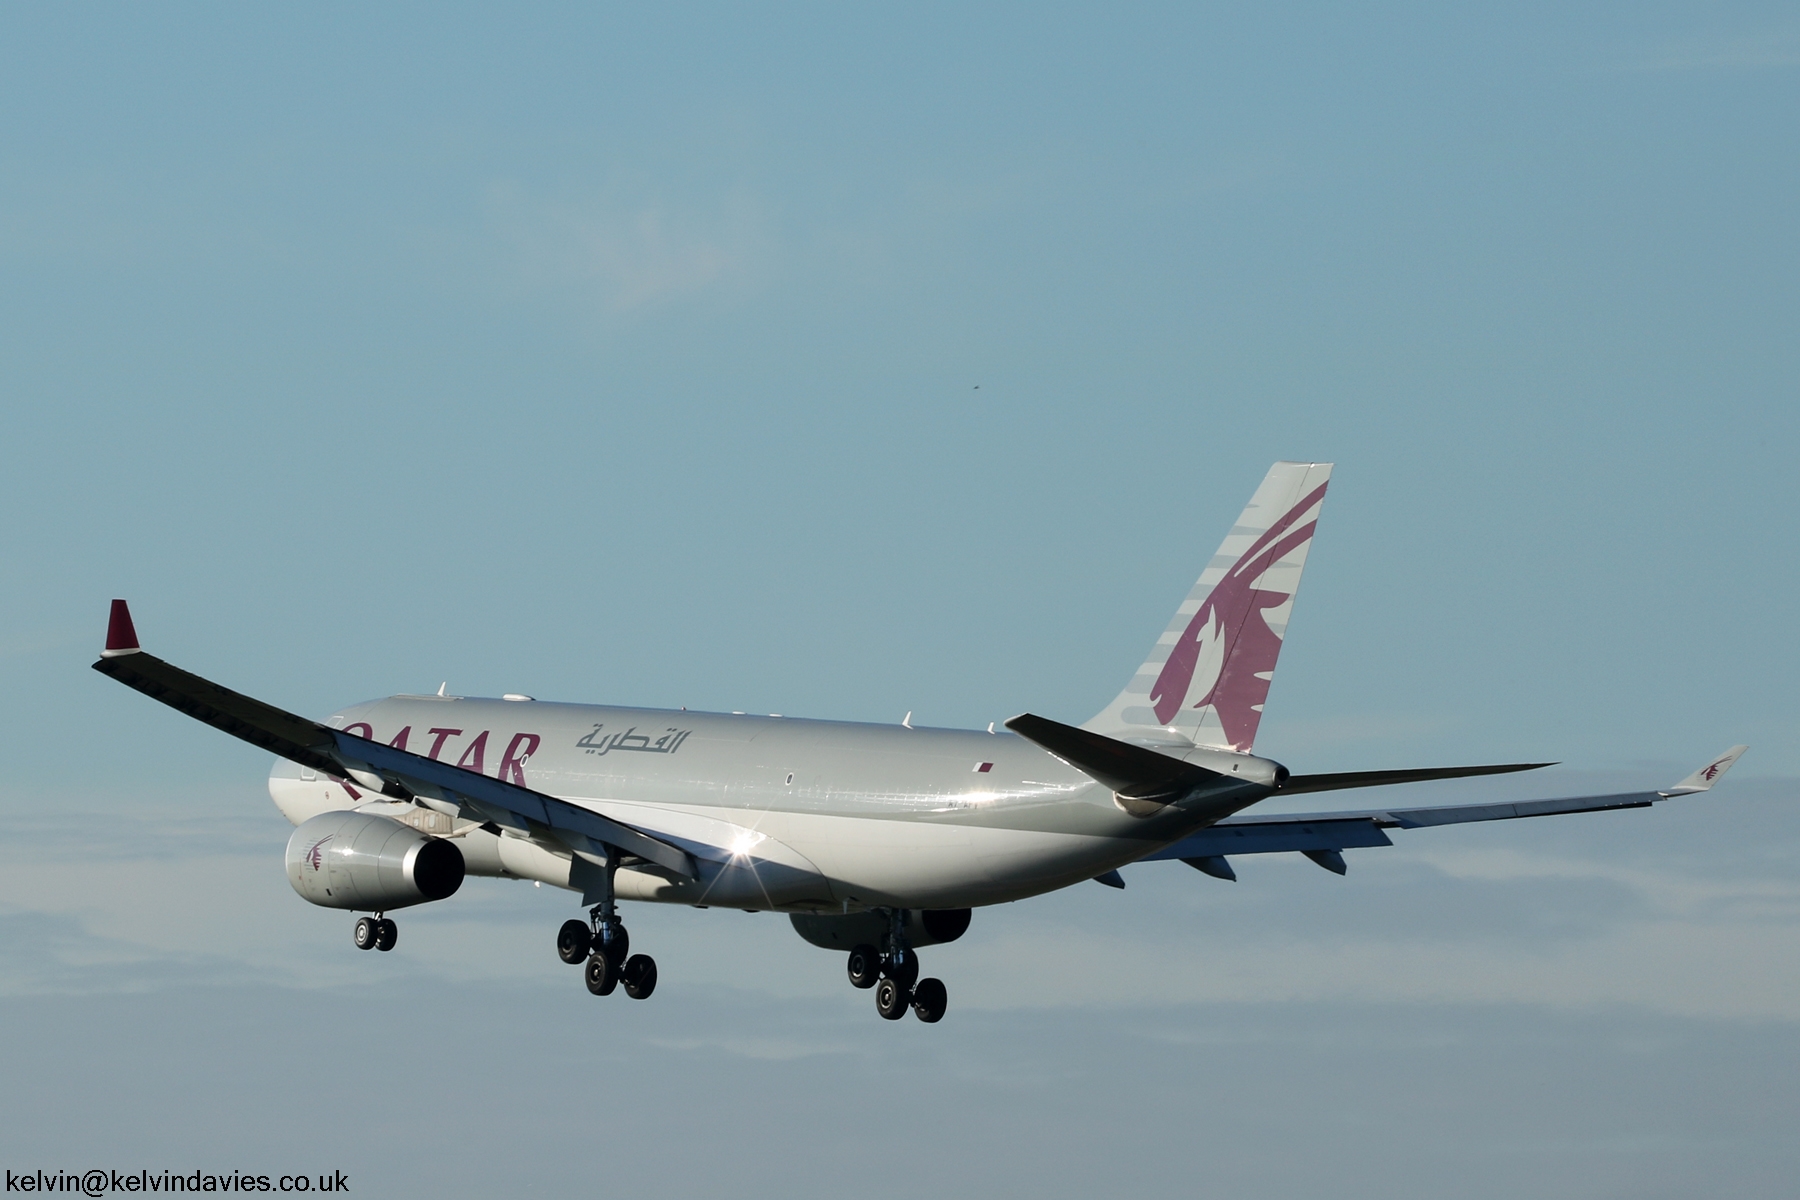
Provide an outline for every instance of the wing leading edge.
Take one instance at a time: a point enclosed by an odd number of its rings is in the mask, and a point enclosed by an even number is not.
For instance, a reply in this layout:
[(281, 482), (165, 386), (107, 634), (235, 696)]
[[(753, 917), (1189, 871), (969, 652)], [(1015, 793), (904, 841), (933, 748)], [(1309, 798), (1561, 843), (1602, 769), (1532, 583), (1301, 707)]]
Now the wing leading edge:
[(392, 798), (411, 799), (447, 814), (496, 824), (541, 841), (554, 843), (603, 866), (610, 847), (692, 880), (698, 871), (686, 850), (567, 801), (337, 730), (217, 685), (140, 650), (126, 602), (114, 599), (106, 648), (92, 668), (204, 723), (299, 764), (335, 776), (344, 776)]
[(1178, 859), (1218, 878), (1235, 879), (1228, 863), (1228, 855), (1297, 851), (1341, 875), (1345, 868), (1340, 852), (1345, 849), (1392, 845), (1387, 830), (1646, 807), (1665, 800), (1707, 791), (1749, 747), (1741, 745), (1732, 747), (1689, 777), (1666, 790), (1547, 799), (1504, 803), (1305, 814), (1238, 815), (1226, 818), (1138, 861)]

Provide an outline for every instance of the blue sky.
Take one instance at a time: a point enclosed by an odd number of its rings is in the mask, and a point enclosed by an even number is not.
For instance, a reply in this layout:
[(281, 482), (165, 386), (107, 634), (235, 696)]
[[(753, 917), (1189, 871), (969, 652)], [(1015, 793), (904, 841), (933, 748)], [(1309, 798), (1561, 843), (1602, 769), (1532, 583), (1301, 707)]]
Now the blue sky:
[[(1283, 1196), (1330, 1179), (1347, 1195), (1435, 1195), (1474, 1169), (1493, 1195), (1783, 1194), (1794, 1156), (1766, 1114), (1793, 1109), (1800, 932), (1796, 499), (1800, 22), (1780, 6), (1694, 5), (1203, 9), (799, 5), (527, 13), (434, 7), (11, 9), (0, 21), (0, 667), (14, 762), (0, 793), (14, 830), (0, 884), (0, 1007), (18, 1030), (0, 1148), (13, 1168), (41, 1147), (69, 1158), (335, 1155), (396, 1196), (430, 1178), (509, 1179), (554, 1192), (585, 1178), (580, 1162), (527, 1149), (533, 1127), (610, 1137), (752, 1194), (821, 1190), (901, 1145), (937, 1190), (1074, 1194), (1123, 1178), (1144, 1194), (1192, 1194), (1196, 1131), (1219, 1130), (1205, 1170), (1240, 1194)], [(1682, 808), (1426, 835), (1356, 857), (1341, 881), (1300, 860), (1253, 864), (1234, 889), (1170, 865), (986, 915), (943, 958), (953, 1017), (934, 1030), (890, 1031), (775, 917), (634, 913), (665, 969), (653, 1004), (598, 1014), (547, 948), (563, 899), (491, 884), (407, 917), (402, 953), (353, 957), (342, 922), (287, 893), (261, 756), (87, 672), (111, 596), (129, 596), (148, 647), (230, 685), (315, 716), (366, 697), (427, 688), (973, 726), (1027, 709), (1079, 721), (1114, 695), (1274, 458), (1339, 463), (1258, 746), (1302, 771), (1555, 757), (1554, 777), (1418, 792), (1442, 801), (1668, 783), (1735, 740), (1754, 747), (1720, 792)], [(505, 1136), (478, 1155), (369, 1131), (461, 1128), (404, 1085), (412, 1038), (445, 1050), (430, 1090), (466, 1113), (506, 1094)], [(303, 1104), (282, 1072), (367, 1037), (373, 1110)], [(655, 1082), (632, 1107), (617, 1075)], [(870, 1194), (912, 1192), (878, 1171)], [(1429, 1149), (1385, 1141), (1423, 1127)]]

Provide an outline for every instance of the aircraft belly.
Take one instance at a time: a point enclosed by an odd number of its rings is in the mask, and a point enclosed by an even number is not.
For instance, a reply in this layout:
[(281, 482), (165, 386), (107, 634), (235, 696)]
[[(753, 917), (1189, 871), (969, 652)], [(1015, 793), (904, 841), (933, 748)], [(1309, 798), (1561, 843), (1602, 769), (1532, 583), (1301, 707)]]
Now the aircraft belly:
[(836, 899), (854, 909), (883, 904), (925, 908), (965, 907), (987, 902), (987, 880), (972, 850), (969, 828), (959, 825), (790, 813), (769, 814), (769, 824), (781, 829), (785, 840), (802, 845), (831, 883)]
[(1053, 832), (994, 829), (980, 829), (976, 854), (992, 884), (1010, 898), (1021, 898), (1089, 879), (1140, 852), (1134, 845), (1112, 837)]
[(698, 880), (684, 880), (648, 867), (619, 873), (615, 885), (621, 898), (759, 909), (830, 910), (839, 904), (820, 868), (771, 829), (763, 814), (731, 809), (708, 809), (589, 801), (590, 806), (608, 816), (659, 836), (689, 851), (700, 871)]
[(493, 839), (499, 864), (507, 875), (551, 884), (560, 887), (571, 887), (572, 855), (556, 853), (524, 838), (483, 834)]
[[(807, 904), (808, 897), (790, 897), (777, 906), (752, 893), (742, 906), (857, 910), (889, 904), (913, 908), (959, 908), (1006, 902), (1073, 884), (1136, 856), (1142, 849), (1107, 836), (1013, 830), (954, 823), (849, 817), (774, 811), (754, 814), (758, 833), (811, 866), (828, 899), (826, 905)], [(765, 843), (756, 848), (757, 882), (765, 888), (771, 885), (770, 864), (762, 858)], [(634, 817), (641, 826), (655, 829), (668, 810), (640, 811)], [(722, 809), (709, 812), (710, 819), (747, 818), (741, 810)], [(666, 892), (656, 898), (692, 903), (685, 892)], [(715, 889), (703, 903), (733, 904)], [(612, 804), (605, 811), (625, 820)]]

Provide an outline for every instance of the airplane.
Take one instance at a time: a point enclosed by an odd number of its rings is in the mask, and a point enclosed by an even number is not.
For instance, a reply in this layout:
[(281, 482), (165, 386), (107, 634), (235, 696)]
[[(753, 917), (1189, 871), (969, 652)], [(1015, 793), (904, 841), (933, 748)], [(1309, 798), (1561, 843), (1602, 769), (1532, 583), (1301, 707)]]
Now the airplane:
[(1547, 762), (1300, 775), (1252, 750), (1333, 464), (1276, 462), (1143, 663), (1112, 703), (1079, 727), (1027, 712), (982, 731), (820, 720), (542, 702), (528, 696), (399, 695), (349, 706), (320, 723), (226, 689), (142, 651), (126, 601), (115, 598), (97, 670), (190, 716), (278, 755), (267, 782), (273, 802), (295, 827), (285, 854), (291, 887), (313, 905), (365, 913), (353, 926), (357, 948), (392, 951), (399, 935), (388, 911), (449, 899), (469, 875), (535, 881), (578, 893), (587, 918), (566, 920), (555, 937), (560, 960), (581, 967), (590, 993), (647, 999), (658, 984), (654, 958), (631, 951), (620, 900), (782, 912), (806, 942), (844, 953), (850, 984), (873, 991), (880, 1017), (938, 1022), (948, 1007), (944, 982), (919, 976), (919, 949), (962, 937), (975, 910), (1091, 881), (1123, 888), (1122, 866), (1176, 859), (1215, 879), (1234, 880), (1233, 856), (1295, 852), (1342, 876), (1345, 850), (1392, 845), (1389, 830), (1644, 807), (1710, 789), (1748, 747), (1734, 746), (1679, 783), (1657, 791), (1487, 804), (1275, 815), (1246, 811), (1270, 797), (1532, 770)]

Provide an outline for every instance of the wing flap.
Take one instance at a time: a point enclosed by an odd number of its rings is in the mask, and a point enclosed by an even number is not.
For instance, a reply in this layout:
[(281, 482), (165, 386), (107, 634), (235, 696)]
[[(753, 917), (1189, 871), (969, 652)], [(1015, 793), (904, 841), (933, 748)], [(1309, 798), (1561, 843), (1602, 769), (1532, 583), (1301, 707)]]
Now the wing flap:
[[(1236, 854), (1298, 851), (1308, 854), (1393, 844), (1384, 831), (1391, 828), (1414, 829), (1466, 823), (1649, 807), (1653, 804), (1710, 788), (1748, 748), (1735, 745), (1698, 772), (1667, 790), (1596, 795), (1501, 803), (1306, 814), (1233, 815), (1138, 860), (1202, 860)], [(1550, 764), (1521, 764), (1508, 767), (1435, 769), (1463, 773), (1497, 773)], [(1403, 772), (1373, 772), (1368, 775), (1410, 775), (1400, 782), (1453, 776)], [(1229, 877), (1229, 866), (1208, 869), (1208, 873)], [(1290, 783), (1309, 778), (1334, 777), (1295, 777)]]
[(1640, 792), (1499, 803), (1411, 808), (1399, 808), (1304, 814), (1237, 814), (1218, 823), (1233, 826), (1313, 824), (1345, 820), (1369, 820), (1384, 828), (1411, 828), (1638, 807), (1645, 807), (1666, 797), (1661, 792)]
[(1366, 818), (1248, 824), (1223, 821), (1149, 855), (1140, 861), (1220, 857), (1259, 853), (1336, 851), (1353, 848), (1388, 846), (1392, 841), (1376, 822)]
[(1466, 823), (1645, 807), (1666, 798), (1661, 792), (1645, 792), (1492, 804), (1309, 814), (1240, 815), (1226, 818), (1146, 857), (1141, 861), (1237, 854), (1346, 849), (1392, 845), (1384, 829), (1411, 829)]
[(1701, 775), (1708, 788), (1742, 754), (1745, 747), (1733, 747), (1706, 769), (1668, 790), (1583, 796), (1502, 803), (1306, 814), (1234, 814), (1138, 861), (1219, 857), (1233, 854), (1330, 851), (1392, 844), (1384, 829), (1416, 829), (1466, 823), (1641, 808), (1698, 791), (1690, 782)]
[(1543, 768), (1556, 763), (1523, 763), (1456, 767), (1347, 772), (1290, 776), (1280, 790), (1286, 794), (1345, 789), (1516, 772)]

